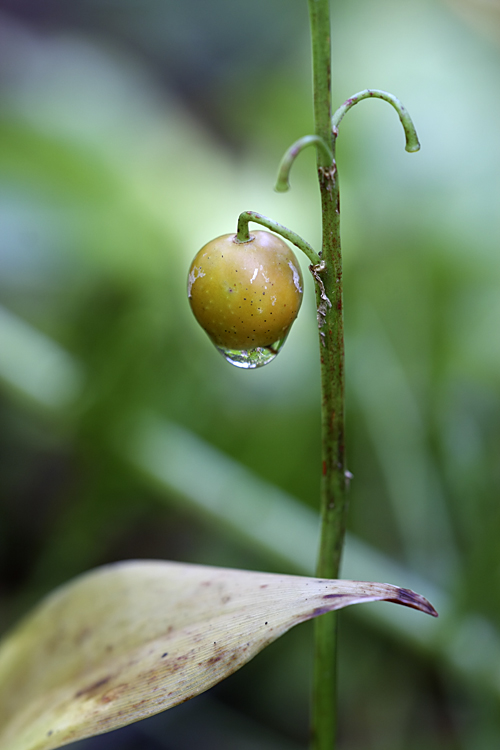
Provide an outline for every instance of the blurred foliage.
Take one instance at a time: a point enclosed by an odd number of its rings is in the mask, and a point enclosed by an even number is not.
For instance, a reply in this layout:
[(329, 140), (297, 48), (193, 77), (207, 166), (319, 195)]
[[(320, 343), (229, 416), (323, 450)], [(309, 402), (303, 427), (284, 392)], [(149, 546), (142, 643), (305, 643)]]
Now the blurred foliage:
[[(317, 247), (321, 238), (313, 152), (302, 155), (293, 170), (290, 194), (273, 194), (274, 171), (286, 146), (312, 129), (306, 2), (263, 1), (248, 6), (234, 0), (146, 2), (0, 0), (0, 305), (62, 345), (82, 367), (85, 381), (77, 406), (60, 401), (55, 419), (6, 386), (0, 401), (0, 625), (4, 628), (43, 593), (81, 571), (118, 558), (152, 557), (264, 569), (273, 564), (260, 550), (163, 501), (164, 492), (145, 481), (116, 448), (126, 438), (128, 421), (138, 409), (149, 409), (187, 428), (311, 507), (316, 507), (319, 470), (319, 380), (312, 283), (306, 278), (306, 303), (283, 351), (272, 365), (256, 372), (240, 372), (225, 363), (192, 318), (184, 291), (189, 260), (208, 239), (232, 230), (240, 210), (254, 209), (288, 225)], [(345, 270), (348, 454), (353, 475), (350, 526), (357, 536), (449, 591), (457, 611), (486, 617), (493, 632), (500, 628), (500, 507), (500, 346), (499, 162), (500, 58), (498, 46), (452, 12), (457, 3), (358, 0), (333, 7), (334, 101), (370, 86), (394, 91), (411, 111), (423, 146), (419, 155), (407, 155), (395, 113), (383, 103), (364, 102), (343, 120), (339, 142)], [(342, 748), (489, 750), (499, 744), (498, 695), (462, 681), (438, 662), (415, 652), (346, 615), (342, 621)], [(302, 747), (306, 745), (310, 634), (306, 625), (286, 637), (204, 698), (126, 730), (79, 744), (82, 749)]]

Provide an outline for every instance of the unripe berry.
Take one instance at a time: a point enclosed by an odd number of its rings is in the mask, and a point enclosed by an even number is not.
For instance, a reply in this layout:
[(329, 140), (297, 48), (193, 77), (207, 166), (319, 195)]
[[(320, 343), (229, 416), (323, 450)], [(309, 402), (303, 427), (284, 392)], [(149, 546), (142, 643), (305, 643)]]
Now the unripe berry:
[(206, 244), (198, 253), (191, 264), (188, 280), (188, 297), (195, 317), (218, 348), (239, 351), (271, 347), (285, 338), (298, 313), (302, 300), (303, 282), (299, 264), (294, 254), (285, 242), (275, 235), (264, 231), (254, 231), (249, 242), (238, 243), (234, 234), (223, 235)]

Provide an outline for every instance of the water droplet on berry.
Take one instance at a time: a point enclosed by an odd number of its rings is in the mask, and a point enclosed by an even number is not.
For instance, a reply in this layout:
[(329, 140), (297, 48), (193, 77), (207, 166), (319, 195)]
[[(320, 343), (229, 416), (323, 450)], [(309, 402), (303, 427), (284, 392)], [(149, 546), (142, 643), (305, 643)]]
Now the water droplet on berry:
[(286, 336), (269, 346), (243, 350), (229, 349), (217, 346), (217, 350), (221, 353), (228, 362), (236, 367), (244, 369), (255, 369), (268, 364), (274, 360), (285, 343), (287, 336)]

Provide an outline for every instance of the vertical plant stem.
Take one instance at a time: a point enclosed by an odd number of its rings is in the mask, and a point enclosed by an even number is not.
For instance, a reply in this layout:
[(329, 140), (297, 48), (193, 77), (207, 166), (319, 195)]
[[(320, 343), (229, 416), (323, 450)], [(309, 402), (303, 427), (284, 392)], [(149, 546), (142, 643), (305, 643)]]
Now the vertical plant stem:
[[(322, 405), (321, 540), (316, 575), (322, 578), (338, 578), (346, 521), (346, 490), (344, 444), (344, 347), (342, 293), (342, 267), (340, 241), (339, 193), (335, 154), (335, 140), (331, 127), (331, 56), (329, 0), (309, 0), (313, 59), (315, 133), (332, 147), (333, 161), (329, 161), (323, 151), (319, 149), (317, 159), (322, 209), (322, 263), (311, 268), (315, 281), (317, 302), (321, 365)], [(336, 613), (317, 618), (315, 622), (315, 638), (311, 746), (312, 750), (334, 750), (336, 741)]]

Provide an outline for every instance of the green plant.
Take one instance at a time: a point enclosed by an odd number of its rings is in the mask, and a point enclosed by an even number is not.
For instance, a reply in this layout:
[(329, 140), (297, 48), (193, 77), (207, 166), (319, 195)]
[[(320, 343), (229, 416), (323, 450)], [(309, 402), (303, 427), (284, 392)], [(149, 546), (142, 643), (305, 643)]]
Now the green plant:
[[(391, 104), (397, 112), (405, 132), (407, 152), (419, 151), (420, 145), (412, 120), (401, 102), (390, 93), (369, 88), (350, 97), (331, 115), (331, 61), (329, 0), (309, 0), (313, 61), (315, 134), (302, 137), (289, 148), (281, 161), (276, 186), (276, 191), (285, 192), (289, 187), (289, 176), (294, 160), (303, 149), (311, 145), (316, 148), (318, 173), (322, 210), (323, 238), (321, 251), (316, 253), (305, 240), (273, 220), (251, 211), (240, 214), (236, 242), (249, 242), (248, 221), (254, 221), (267, 227), (290, 241), (303, 251), (311, 262), (310, 269), (315, 281), (322, 385), (322, 460), (321, 509), (322, 527), (320, 547), (316, 573), (319, 577), (334, 578), (338, 577), (346, 526), (348, 473), (345, 458), (344, 415), (344, 354), (342, 264), (340, 233), (340, 212), (339, 183), (335, 152), (340, 123), (345, 115), (354, 105), (367, 98), (379, 98)], [(336, 622), (333, 614), (315, 621), (315, 668), (313, 694), (312, 743), (313, 750), (330, 750), (335, 746), (336, 724)], [(239, 330), (243, 339), (245, 328), (243, 322)], [(258, 363), (267, 364), (273, 357)]]
[[(286, 336), (301, 303), (300, 276), (293, 256), (275, 236), (260, 232), (250, 236), (247, 223), (253, 220), (289, 240), (307, 254), (316, 289), (323, 395), (322, 537), (316, 579), (291, 580), (286, 577), (183, 566), (130, 564), (103, 569), (75, 581), (46, 600), (37, 612), (7, 639), (0, 654), (0, 680), (4, 697), (0, 717), (10, 749), (29, 750), (55, 748), (74, 739), (120, 726), (185, 700), (224, 678), (297, 621), (317, 617), (313, 717), (313, 748), (330, 749), (335, 745), (335, 619), (328, 612), (355, 602), (384, 599), (435, 613), (421, 597), (396, 587), (324, 580), (337, 578), (345, 529), (347, 474), (344, 451), (344, 368), (338, 174), (335, 159), (335, 145), (341, 118), (355, 104), (368, 96), (385, 99), (397, 109), (406, 133), (408, 151), (417, 150), (418, 142), (407, 113), (394, 96), (370, 89), (352, 97), (330, 118), (330, 56), (328, 3), (323, 0), (310, 1), (314, 65), (316, 134), (299, 139), (284, 156), (278, 176), (277, 190), (286, 190), (293, 160), (307, 145), (316, 146), (323, 219), (323, 246), (318, 253), (295, 233), (252, 211), (240, 215), (237, 233), (213, 240), (218, 257), (214, 276), (198, 257), (191, 269), (191, 303), (199, 321), (232, 364), (254, 367), (271, 361)], [(219, 299), (222, 288), (214, 282), (227, 280), (221, 245), (227, 245), (240, 273), (257, 244), (261, 258), (263, 236), (281, 249), (272, 253), (272, 272), (278, 274), (275, 284), (294, 300), (292, 312), (276, 328), (264, 327), (259, 331), (228, 317), (229, 298), (234, 296), (235, 277), (224, 293), (221, 316), (211, 317), (206, 308), (216, 286)], [(268, 614), (278, 602), (282, 616), (278, 624)], [(248, 357), (247, 341), (254, 350), (263, 349), (258, 358)], [(263, 302), (264, 285), (260, 299), (262, 313), (270, 310)], [(262, 589), (272, 594), (263, 605)], [(203, 279), (211, 283), (203, 292)]]

